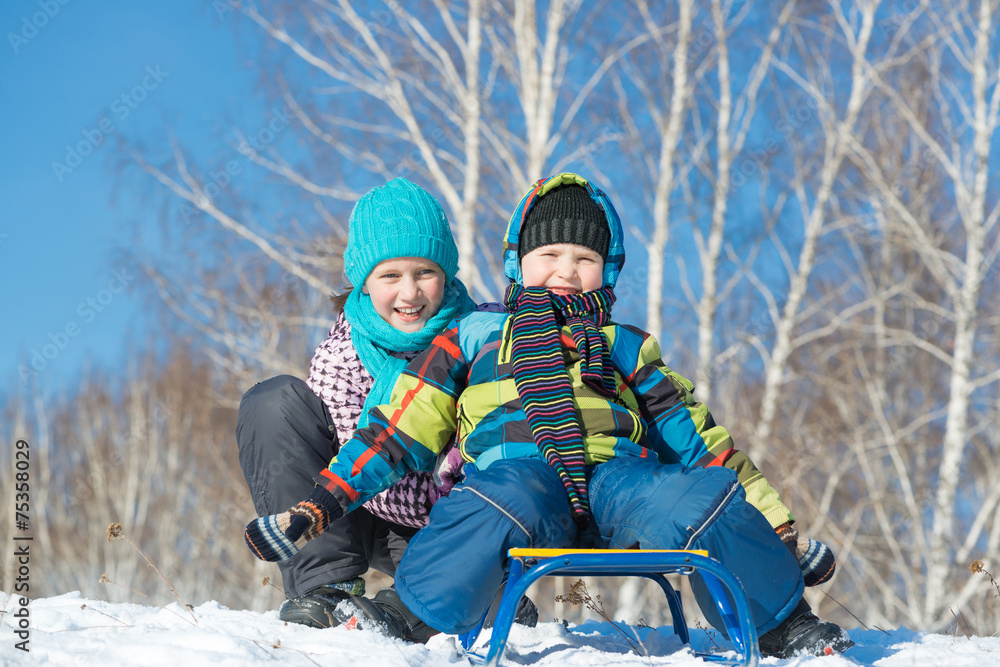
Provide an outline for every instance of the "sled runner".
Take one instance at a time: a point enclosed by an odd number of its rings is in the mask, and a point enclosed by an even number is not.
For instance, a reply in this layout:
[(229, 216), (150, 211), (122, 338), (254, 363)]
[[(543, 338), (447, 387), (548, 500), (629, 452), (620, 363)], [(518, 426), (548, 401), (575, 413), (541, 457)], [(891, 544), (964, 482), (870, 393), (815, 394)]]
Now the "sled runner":
[(459, 637), (474, 664), (498, 665), (504, 650), (519, 600), (536, 580), (544, 576), (642, 576), (657, 582), (667, 597), (675, 634), (686, 644), (691, 643), (680, 597), (664, 576), (668, 574), (689, 575), (696, 571), (701, 574), (724, 622), (727, 632), (743, 661), (736, 662), (713, 654), (695, 653), (699, 657), (718, 664), (739, 664), (749, 667), (756, 667), (760, 660), (757, 635), (748, 601), (741, 585), (735, 576), (705, 551), (662, 550), (554, 549), (513, 548), (508, 551), (512, 562), (506, 586), (495, 618), (487, 656), (483, 657), (470, 651), (482, 629), (486, 614), (475, 629)]

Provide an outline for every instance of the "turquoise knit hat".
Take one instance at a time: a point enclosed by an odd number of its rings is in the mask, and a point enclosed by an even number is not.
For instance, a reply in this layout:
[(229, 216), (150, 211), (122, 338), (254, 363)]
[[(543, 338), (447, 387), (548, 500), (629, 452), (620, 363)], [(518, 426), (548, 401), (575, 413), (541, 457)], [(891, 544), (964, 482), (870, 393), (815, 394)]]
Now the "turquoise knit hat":
[(375, 266), (386, 259), (401, 257), (420, 257), (437, 262), (449, 280), (455, 276), (458, 268), (458, 251), (445, 213), (436, 199), (421, 187), (402, 177), (398, 177), (381, 186), (372, 189), (359, 199), (350, 216), (348, 244), (344, 254), (344, 271), (354, 287), (361, 287)]

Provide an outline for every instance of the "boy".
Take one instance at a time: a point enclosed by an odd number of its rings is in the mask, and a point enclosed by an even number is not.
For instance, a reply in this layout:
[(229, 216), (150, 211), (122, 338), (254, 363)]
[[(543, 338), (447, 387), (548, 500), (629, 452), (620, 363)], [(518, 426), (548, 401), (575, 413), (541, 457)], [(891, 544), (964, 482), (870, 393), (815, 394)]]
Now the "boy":
[[(247, 526), (246, 542), (262, 560), (287, 559), (335, 519), (351, 511), (410, 470), (428, 470), (449, 438), (455, 434), (465, 461), (466, 479), (433, 507), (428, 525), (411, 540), (396, 574), (395, 585), (370, 600), (344, 594), (340, 621), (379, 626), (395, 636), (421, 642), (438, 631), (457, 634), (473, 628), (503, 581), (507, 550), (513, 547), (703, 548), (738, 575), (750, 600), (765, 656), (845, 650), (852, 644), (843, 629), (815, 618), (802, 598), (803, 570), (822, 579), (832, 573), (832, 555), (823, 547), (799, 564), (774, 531), (790, 534), (794, 518), (746, 456), (734, 450), (729, 435), (693, 397), (691, 384), (664, 366), (655, 339), (640, 330), (609, 322), (615, 283), (624, 262), (623, 235), (618, 215), (605, 195), (575, 173), (538, 181), (513, 213), (504, 245), (504, 269), (511, 282), (504, 301), (508, 312), (477, 312), (458, 318), (405, 371), (393, 391), (391, 404), (372, 410), (368, 427), (358, 430), (318, 479), (314, 494), (285, 513), (257, 519)], [(720, 627), (713, 605), (701, 605), (709, 621)], [(691, 583), (697, 596), (704, 586), (695, 574)]]

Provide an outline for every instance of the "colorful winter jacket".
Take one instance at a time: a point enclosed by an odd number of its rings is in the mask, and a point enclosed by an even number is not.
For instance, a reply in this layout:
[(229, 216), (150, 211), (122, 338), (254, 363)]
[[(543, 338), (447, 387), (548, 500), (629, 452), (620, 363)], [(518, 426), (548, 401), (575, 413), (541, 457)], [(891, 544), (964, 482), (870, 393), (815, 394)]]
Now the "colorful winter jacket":
[[(317, 479), (349, 512), (412, 470), (430, 470), (443, 447), (455, 436), (466, 463), (482, 470), (500, 458), (541, 457), (521, 405), (512, 372), (510, 328), (511, 316), (506, 313), (473, 312), (456, 319), (404, 370), (393, 391), (391, 404), (373, 409), (368, 427), (358, 431)], [(600, 395), (580, 380), (580, 359), (566, 328), (562, 337), (564, 359), (573, 387), (587, 464), (598, 464), (618, 456), (657, 457), (661, 462), (697, 466), (724, 465), (735, 470), (750, 502), (761, 511), (773, 527), (794, 519), (775, 491), (745, 454), (735, 450), (728, 430), (716, 424), (707, 407), (694, 399), (692, 383), (666, 367), (654, 337), (634, 327), (612, 323), (602, 329), (609, 345), (618, 389), (613, 399)], [(522, 201), (511, 220), (505, 243), (505, 272), (512, 281), (522, 281), (517, 254), (517, 233), (524, 215), (534, 201), (570, 176), (563, 175), (539, 183)], [(614, 285), (624, 260), (623, 238), (619, 218), (603, 193), (576, 176), (578, 184), (585, 185), (607, 214), (612, 237), (604, 272), (604, 285)]]

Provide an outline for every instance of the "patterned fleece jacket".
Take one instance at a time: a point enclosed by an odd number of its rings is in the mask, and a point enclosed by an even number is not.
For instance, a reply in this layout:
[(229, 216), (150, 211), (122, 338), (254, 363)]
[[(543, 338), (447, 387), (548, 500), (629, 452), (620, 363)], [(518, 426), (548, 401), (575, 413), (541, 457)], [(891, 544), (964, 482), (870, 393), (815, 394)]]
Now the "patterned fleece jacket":
[[(351, 340), (351, 328), (344, 315), (340, 313), (325, 340), (318, 346), (311, 361), (307, 384), (312, 391), (323, 400), (335, 428), (338, 443), (348, 443), (357, 428), (365, 400), (374, 384), (374, 379), (361, 362)], [(454, 447), (446, 447), (433, 473), (425, 471), (411, 472), (394, 485), (370, 500), (365, 506), (373, 515), (398, 524), (417, 528), (425, 526), (430, 509), (439, 497), (447, 494), (453, 486), (461, 465), (461, 459)], [(401, 358), (410, 360), (419, 353), (398, 353)]]

